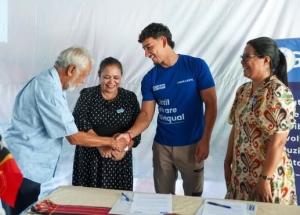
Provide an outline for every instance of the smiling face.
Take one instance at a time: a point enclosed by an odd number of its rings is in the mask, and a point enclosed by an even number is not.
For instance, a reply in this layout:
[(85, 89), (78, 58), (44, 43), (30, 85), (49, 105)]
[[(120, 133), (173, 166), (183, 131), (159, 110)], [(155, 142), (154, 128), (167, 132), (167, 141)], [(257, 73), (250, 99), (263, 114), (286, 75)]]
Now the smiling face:
[(269, 64), (271, 59), (267, 56), (263, 56), (257, 55), (254, 48), (249, 44), (247, 44), (245, 48), (243, 53), (244, 59), (240, 60), (243, 67), (244, 76), (255, 81), (255, 80), (259, 81), (264, 79), (270, 76), (270, 68)]
[(163, 48), (165, 47), (166, 43), (167, 42), (165, 37), (160, 37), (156, 39), (155, 39), (152, 37), (151, 37), (146, 39), (142, 42), (142, 46), (145, 51), (145, 57), (151, 58), (154, 64), (155, 65), (160, 64), (163, 62), (164, 58), (164, 50)]
[(118, 89), (121, 83), (121, 78), (122, 76), (120, 68), (116, 65), (114, 64), (110, 64), (112, 65), (107, 65), (102, 72), (100, 76), (101, 92), (104, 94), (111, 94), (116, 95), (118, 91)]

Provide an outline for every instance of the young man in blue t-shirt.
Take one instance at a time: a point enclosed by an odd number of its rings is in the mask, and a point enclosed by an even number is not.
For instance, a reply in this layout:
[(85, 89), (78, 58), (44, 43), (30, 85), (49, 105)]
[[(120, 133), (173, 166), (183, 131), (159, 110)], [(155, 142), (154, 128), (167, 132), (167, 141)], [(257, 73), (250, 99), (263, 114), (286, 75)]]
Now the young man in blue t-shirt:
[(204, 170), (203, 169), (204, 160), (208, 157), (210, 140), (217, 113), (217, 103), (214, 80), (208, 67), (204, 60), (186, 55), (176, 54), (173, 49), (175, 44), (172, 40), (172, 35), (167, 26), (159, 23), (152, 23), (142, 30), (138, 40), (145, 51), (145, 56), (153, 60), (154, 66), (144, 77), (141, 86), (143, 98), (141, 111), (134, 125), (125, 133), (119, 136), (129, 139), (136, 136), (145, 130), (151, 122), (155, 111), (156, 103), (158, 107), (157, 127), (153, 145), (153, 156), (154, 178), (155, 189), (157, 193), (168, 193), (175, 194), (175, 188), (178, 171), (180, 172), (183, 180), (184, 195), (195, 196), (201, 196), (203, 191)]

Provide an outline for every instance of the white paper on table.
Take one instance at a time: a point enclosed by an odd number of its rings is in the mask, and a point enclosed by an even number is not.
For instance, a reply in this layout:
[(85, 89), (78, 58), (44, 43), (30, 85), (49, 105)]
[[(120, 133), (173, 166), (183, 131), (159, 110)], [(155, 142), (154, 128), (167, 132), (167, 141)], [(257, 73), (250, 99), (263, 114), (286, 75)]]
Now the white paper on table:
[[(247, 211), (247, 215), (256, 215), (257, 209), (257, 205), (248, 203), (246, 203), (247, 205), (247, 209), (246, 209)], [(204, 201), (203, 204), (202, 203), (195, 215), (203, 215)]]
[(257, 205), (253, 204), (247, 203), (247, 215), (255, 215), (257, 211)]
[[(226, 200), (206, 199), (205, 200), (203, 204), (203, 208), (202, 215), (247, 215), (247, 203), (245, 202), (232, 201)], [(224, 205), (231, 207), (232, 208), (227, 208), (219, 206), (209, 204), (208, 202), (211, 202), (219, 204)]]
[[(135, 194), (131, 193), (125, 193), (125, 195), (129, 197), (130, 201), (126, 201), (124, 197), (121, 194), (120, 196), (109, 212), (109, 214), (113, 214), (128, 215), (135, 215), (138, 213), (131, 212), (131, 208)], [(137, 214), (148, 215), (157, 215), (152, 209), (150, 213), (139, 213)], [(151, 196), (154, 195), (157, 197), (157, 195), (166, 195), (164, 194), (150, 194)], [(171, 204), (171, 211), (172, 209), (172, 197), (171, 197), (171, 201), (170, 206)], [(166, 208), (166, 206), (163, 207)], [(168, 196), (172, 196), (170, 195), (169, 195)], [(160, 215), (162, 215), (161, 213)]]
[(133, 200), (132, 204), (131, 205), (130, 213), (137, 214), (146, 214), (161, 215), (167, 213), (171, 213), (172, 211), (172, 195), (170, 194), (150, 194), (134, 193)]
[[(130, 213), (130, 209), (131, 207), (132, 201), (128, 201), (125, 200), (122, 196), (121, 194), (119, 198), (120, 199), (118, 199), (109, 212), (109, 214), (128, 214)], [(132, 200), (133, 196), (133, 193), (126, 193), (127, 196)]]

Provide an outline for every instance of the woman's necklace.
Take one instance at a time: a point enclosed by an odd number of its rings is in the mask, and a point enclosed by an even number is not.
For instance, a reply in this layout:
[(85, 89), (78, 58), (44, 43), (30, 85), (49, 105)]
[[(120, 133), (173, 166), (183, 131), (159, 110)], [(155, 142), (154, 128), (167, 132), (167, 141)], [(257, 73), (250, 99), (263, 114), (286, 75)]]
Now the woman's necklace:
[(253, 107), (254, 105), (257, 101), (257, 95), (262, 92), (269, 83), (271, 83), (270, 81), (272, 76), (270, 77), (269, 77), (263, 81), (263, 82), (254, 92), (253, 88), (254, 90), (253, 86), (253, 82), (252, 85), (252, 95), (250, 97), (252, 109), (253, 111)]

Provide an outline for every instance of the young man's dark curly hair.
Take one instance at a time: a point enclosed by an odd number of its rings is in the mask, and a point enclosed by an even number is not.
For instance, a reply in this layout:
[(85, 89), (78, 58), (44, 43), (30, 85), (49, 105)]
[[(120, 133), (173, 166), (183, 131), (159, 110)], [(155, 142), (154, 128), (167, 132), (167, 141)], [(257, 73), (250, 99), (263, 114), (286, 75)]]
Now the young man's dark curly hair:
[(148, 38), (152, 37), (152, 38), (156, 39), (162, 36), (166, 37), (168, 45), (173, 49), (175, 47), (175, 43), (176, 42), (172, 41), (172, 35), (168, 27), (160, 23), (152, 23), (143, 29), (139, 36), (138, 42), (141, 43)]

